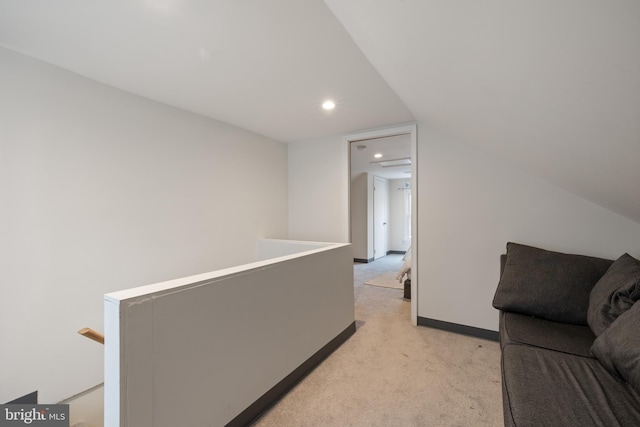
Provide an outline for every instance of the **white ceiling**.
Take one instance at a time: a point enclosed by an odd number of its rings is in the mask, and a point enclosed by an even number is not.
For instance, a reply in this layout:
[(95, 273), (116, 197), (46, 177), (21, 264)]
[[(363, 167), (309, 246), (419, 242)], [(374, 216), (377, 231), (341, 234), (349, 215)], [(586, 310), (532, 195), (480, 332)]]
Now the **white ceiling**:
[[(0, 45), (29, 55), (120, 89), (187, 110), (218, 119), (284, 142), (304, 140), (411, 121), (412, 115), (358, 48), (345, 30), (321, 0), (28, 0), (0, 0)], [(334, 99), (338, 107), (328, 114), (319, 107), (326, 98)]]
[[(640, 53), (640, 2), (636, 0), (458, 0), (198, 0), (0, 0), (0, 44), (120, 89), (227, 122), (285, 142), (317, 138), (417, 120), (436, 127), (462, 141), (640, 223)], [(339, 104), (333, 113), (324, 113), (319, 106), (329, 96)]]
[[(351, 175), (352, 179), (363, 173), (369, 173), (387, 179), (407, 179), (411, 177), (411, 165), (393, 166), (384, 167), (379, 164), (380, 161), (385, 161), (411, 158), (411, 139), (409, 134), (393, 136), (359, 141), (351, 143)], [(374, 157), (377, 152), (383, 156), (379, 158)], [(358, 149), (358, 147), (367, 147), (364, 149)]]
[(504, 159), (550, 182), (640, 223), (640, 48), (640, 2), (636, 0), (527, 0), (448, 1), (404, 0), (325, 0), (329, 6), (376, 68), (419, 121), (430, 124), (496, 157)]

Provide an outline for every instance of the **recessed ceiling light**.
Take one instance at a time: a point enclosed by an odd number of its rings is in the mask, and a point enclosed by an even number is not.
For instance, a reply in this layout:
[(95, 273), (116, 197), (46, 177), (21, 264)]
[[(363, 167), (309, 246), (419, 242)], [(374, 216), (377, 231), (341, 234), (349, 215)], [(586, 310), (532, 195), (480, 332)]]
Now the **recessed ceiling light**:
[(326, 100), (322, 105), (322, 108), (326, 110), (332, 110), (334, 109), (336, 105), (334, 101), (330, 100)]
[(373, 156), (376, 158), (381, 158), (383, 155), (381, 153), (377, 153)]

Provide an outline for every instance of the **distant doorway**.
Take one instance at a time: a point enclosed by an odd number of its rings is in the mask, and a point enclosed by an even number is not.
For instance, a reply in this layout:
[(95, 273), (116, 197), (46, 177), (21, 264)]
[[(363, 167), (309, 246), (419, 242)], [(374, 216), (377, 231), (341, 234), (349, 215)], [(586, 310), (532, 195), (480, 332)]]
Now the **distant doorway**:
[[(418, 203), (417, 196), (417, 125), (411, 124), (350, 134), (345, 136), (350, 151), (350, 234), (354, 252), (354, 258), (363, 262), (370, 262), (392, 253), (402, 252), (411, 246), (412, 260), (418, 260), (417, 221)], [(415, 261), (411, 269), (411, 322), (417, 325), (418, 269)], [(395, 232), (391, 232), (392, 227), (388, 199), (395, 195), (405, 202), (399, 204), (402, 214)], [(407, 141), (406, 148), (401, 153), (401, 144), (393, 145), (401, 140)], [(383, 151), (377, 149), (386, 142), (391, 142)], [(388, 176), (394, 172), (401, 172), (402, 175)], [(383, 206), (386, 192), (387, 206)]]

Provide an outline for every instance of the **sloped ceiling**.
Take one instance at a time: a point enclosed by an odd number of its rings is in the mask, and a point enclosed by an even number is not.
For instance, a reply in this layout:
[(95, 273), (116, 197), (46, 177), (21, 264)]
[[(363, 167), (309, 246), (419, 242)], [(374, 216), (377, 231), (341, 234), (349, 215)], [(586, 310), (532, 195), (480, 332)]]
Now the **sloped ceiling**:
[[(227, 122), (285, 142), (312, 139), (416, 120), (438, 128), (462, 141), (640, 223), (640, 28), (640, 3), (636, 0), (459, 0), (213, 0), (209, 1), (183, 0), (0, 0), (0, 46), (21, 52), (114, 87), (193, 112)], [(320, 110), (320, 103), (330, 96), (339, 105), (331, 114)]]
[(418, 120), (453, 135), (458, 139), (496, 157), (504, 159), (550, 182), (640, 223), (640, 46), (640, 2), (633, 0), (452, 1), (396, 0), (325, 0), (328, 5), (371, 62)]
[[(342, 26), (321, 0), (107, 0), (0, 0), (0, 45), (42, 60), (114, 87), (164, 103), (230, 123), (285, 142), (317, 138), (414, 120), (410, 112), (371, 65)], [(338, 106), (328, 114), (320, 108), (326, 98), (332, 98)]]

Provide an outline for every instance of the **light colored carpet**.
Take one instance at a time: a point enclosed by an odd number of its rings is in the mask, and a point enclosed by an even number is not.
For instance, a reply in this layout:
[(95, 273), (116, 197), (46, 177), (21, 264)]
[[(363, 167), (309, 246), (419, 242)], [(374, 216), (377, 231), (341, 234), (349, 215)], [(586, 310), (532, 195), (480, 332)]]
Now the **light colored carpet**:
[(401, 265), (401, 257), (390, 255), (372, 263), (354, 265), (357, 332), (258, 420), (253, 427), (324, 426), (382, 427), (391, 426), (502, 426), (503, 422), (501, 397), (500, 354), (498, 343), (423, 327), (412, 326), (410, 322), (410, 302), (402, 298), (396, 290), (372, 286), (363, 286), (364, 282), (387, 271), (397, 271)]
[(368, 285), (384, 287), (389, 288), (400, 289), (404, 289), (404, 285), (398, 281), (396, 277), (398, 273), (397, 271), (392, 271), (394, 272), (389, 272), (371, 279), (365, 282), (364, 284)]

